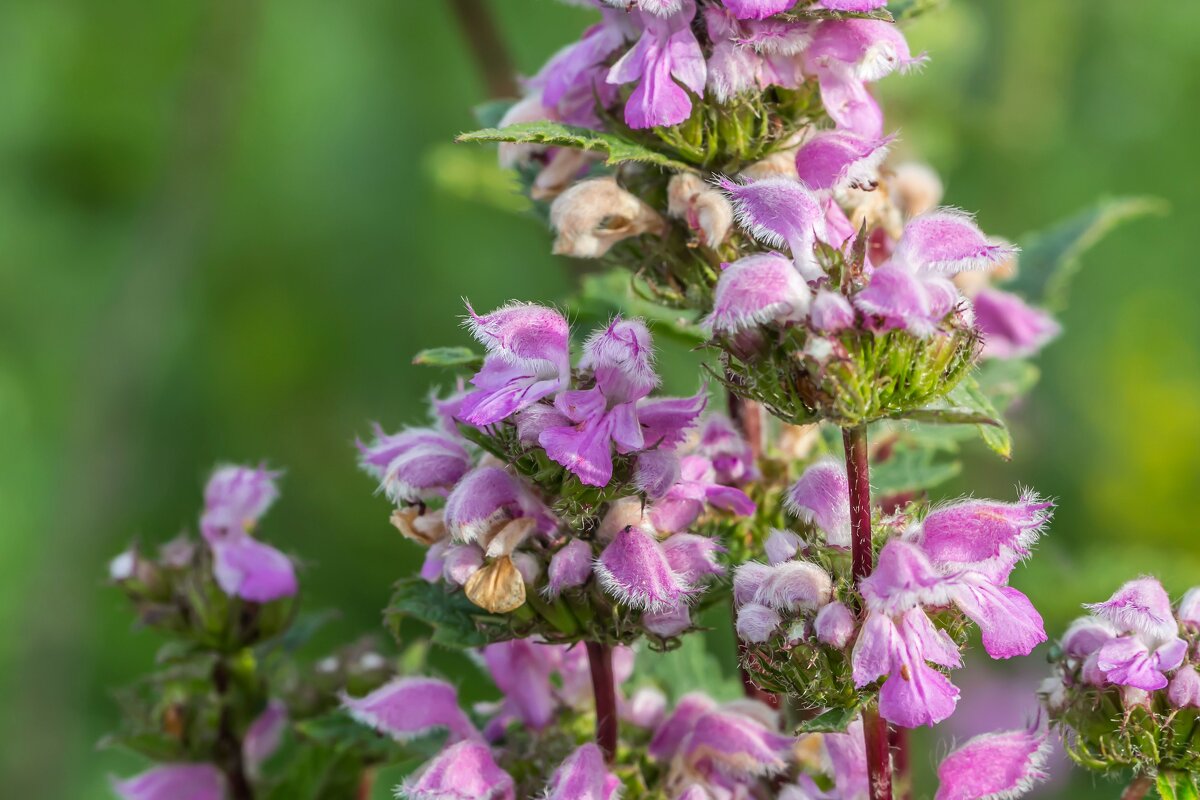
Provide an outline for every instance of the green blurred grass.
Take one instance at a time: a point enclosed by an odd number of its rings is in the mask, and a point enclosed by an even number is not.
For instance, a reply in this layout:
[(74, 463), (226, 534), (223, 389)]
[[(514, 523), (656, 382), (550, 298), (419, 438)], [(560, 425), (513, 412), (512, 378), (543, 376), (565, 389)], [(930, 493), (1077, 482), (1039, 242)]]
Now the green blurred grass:
[[(266, 520), (262, 534), (305, 558), (305, 603), (342, 611), (326, 642), (376, 630), (390, 581), (411, 568), (416, 552), (388, 528), (385, 504), (355, 470), (352, 441), (375, 418), (392, 427), (419, 416), (432, 374), (408, 365), (418, 348), (463, 340), (456, 328), (461, 295), (485, 308), (510, 298), (555, 300), (573, 283), (536, 223), (505, 210), (501, 186), (470, 181), (473, 161), (445, 147), (453, 134), (472, 126), (469, 108), (483, 93), (444, 6), (433, 2), (110, 2), (0, 3), (0, 443), (0, 630), (0, 696), (5, 697), (1, 785), (11, 797), (101, 797), (106, 773), (135, 767), (127, 757), (93, 748), (116, 714), (106, 689), (149, 667), (156, 640), (130, 628), (121, 599), (102, 585), (105, 561), (132, 537), (158, 542), (194, 522), (204, 474), (216, 460), (266, 460), (287, 469), (283, 500)], [(1195, 234), (1200, 213), (1192, 176), (1200, 91), (1200, 6), (1156, 0), (1135, 4), (1113, 0), (952, 0), (947, 10), (915, 25), (910, 38), (933, 55), (924, 75), (888, 79), (883, 92), (905, 143), (945, 174), (949, 202), (977, 211), (986, 230), (1014, 238), (1072, 212), (1101, 194), (1153, 194), (1171, 201), (1172, 216), (1124, 228), (1089, 257), (1064, 319), (1067, 334), (1044, 355), (1045, 378), (1016, 424), (1017, 458), (1005, 466), (980, 453), (951, 492), (1006, 494), (1019, 481), (1059, 498), (1061, 511), (1043, 551), (1018, 577), (1055, 628), (1134, 572), (1158, 571), (1176, 594), (1200, 579), (1195, 533), (1200, 469), (1200, 367)], [(586, 24), (588, 14), (547, 0), (494, 1), (519, 66), (529, 72)], [(674, 353), (665, 362), (688, 389), (688, 357)], [(485, 682), (470, 675), (467, 694), (486, 692)]]

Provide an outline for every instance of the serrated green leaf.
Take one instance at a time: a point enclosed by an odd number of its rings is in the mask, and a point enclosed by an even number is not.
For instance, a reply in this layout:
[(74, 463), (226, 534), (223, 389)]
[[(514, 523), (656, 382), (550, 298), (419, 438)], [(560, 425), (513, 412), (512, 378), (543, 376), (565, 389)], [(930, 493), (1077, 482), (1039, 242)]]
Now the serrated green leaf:
[(1167, 213), (1165, 201), (1144, 197), (1107, 198), (1048, 230), (1023, 237), (1019, 276), (1003, 287), (1021, 294), (1031, 301), (1052, 311), (1061, 310), (1066, 304), (1069, 283), (1081, 265), (1081, 256), (1121, 223), (1147, 215)]
[(962, 381), (940, 402), (936, 405), (906, 413), (905, 418), (921, 422), (944, 425), (963, 424), (975, 424), (985, 444), (1004, 459), (1011, 458), (1012, 445), (1010, 433), (1000, 414), (972, 376)]
[(631, 282), (634, 278), (624, 269), (614, 269), (605, 273), (588, 275), (583, 278), (578, 294), (566, 301), (567, 308), (573, 318), (598, 324), (603, 324), (616, 314), (641, 317), (653, 328), (656, 334), (665, 334), (691, 347), (706, 342), (708, 338), (695, 322), (695, 312), (668, 308), (645, 300), (634, 291)]
[(843, 733), (858, 714), (859, 709), (855, 707), (850, 708), (834, 708), (826, 711), (814, 718), (803, 722), (798, 725), (795, 731), (797, 735), (804, 733)]
[(961, 472), (962, 466), (958, 460), (938, 460), (938, 449), (899, 443), (888, 458), (873, 465), (871, 472), (871, 483), (874, 491), (881, 496), (928, 490), (955, 477)]
[(1157, 776), (1156, 787), (1161, 798), (1165, 800), (1200, 800), (1200, 788), (1197, 783), (1196, 777), (1188, 773), (1176, 771), (1163, 771)]
[(543, 121), (513, 124), (504, 128), (486, 128), (462, 134), (455, 139), (459, 142), (478, 142), (483, 141), (525, 143), (567, 147), (604, 153), (607, 157), (607, 165), (613, 165), (629, 161), (652, 164), (677, 171), (695, 171), (689, 165), (611, 133), (600, 132), (554, 122)]
[(437, 347), (420, 351), (413, 359), (413, 365), (443, 367), (464, 367), (472, 369), (477, 369), (482, 366), (483, 357), (467, 347), (459, 346)]
[(448, 593), (441, 585), (428, 583), (416, 575), (400, 580), (385, 612), (385, 618), (394, 633), (398, 633), (400, 622), (407, 616), (433, 626), (432, 642), (449, 647), (460, 648), (480, 647), (487, 643), (488, 639), (477, 627), (475, 618), (481, 611), (460, 592)]

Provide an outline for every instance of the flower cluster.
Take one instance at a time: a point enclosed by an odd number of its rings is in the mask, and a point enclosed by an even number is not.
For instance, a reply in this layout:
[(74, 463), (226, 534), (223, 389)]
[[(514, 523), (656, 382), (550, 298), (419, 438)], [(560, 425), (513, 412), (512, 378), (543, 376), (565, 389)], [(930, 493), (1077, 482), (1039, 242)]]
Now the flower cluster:
[(1200, 632), (1200, 588), (1190, 589), (1174, 607), (1161, 583), (1153, 577), (1142, 577), (1123, 584), (1107, 601), (1084, 606), (1091, 613), (1072, 622), (1055, 649), (1056, 672), (1043, 685), (1041, 695), (1052, 720), (1063, 728), (1069, 755), (1083, 766), (1106, 771), (1131, 766), (1150, 775), (1173, 772), (1196, 773), (1200, 764), (1189, 738), (1200, 713), (1200, 654), (1197, 650), (1197, 637)]
[(939, 506), (923, 514), (914, 506), (878, 522), (876, 541), (880, 546), (873, 573), (855, 582), (848, 573), (845, 552), (849, 545), (850, 512), (846, 471), (837, 462), (825, 461), (813, 464), (789, 490), (788, 503), (795, 517), (815, 528), (816, 536), (807, 540), (789, 530), (773, 530), (765, 544), (767, 563), (749, 562), (737, 567), (733, 584), (740, 638), (753, 645), (754, 662), (764, 681), (817, 706), (858, 705), (881, 677), (886, 677), (879, 689), (879, 711), (887, 721), (905, 727), (936, 724), (953, 714), (959, 693), (942, 671), (962, 666), (960, 647), (965, 618), (979, 626), (986, 652), (993, 658), (1024, 656), (1046, 638), (1041, 618), (1024, 594), (1006, 584), (1015, 565), (1026, 556), (1049, 520), (1050, 504), (1027, 492), (1015, 504), (970, 500)]
[[(580, 360), (571, 369), (568, 322), (558, 312), (541, 306), (512, 304), (480, 316), (472, 310), (466, 324), (489, 352), (469, 388), (437, 406), (445, 421), (439, 427), (411, 428), (362, 445), (362, 463), (399, 507), (392, 518), (405, 534), (429, 547), (421, 577), (460, 588), (472, 603), (492, 613), (525, 615), (512, 621), (522, 635), (536, 630), (551, 640), (579, 639), (596, 619), (609, 618), (591, 606), (619, 607), (631, 623), (639, 613), (642, 629), (658, 637), (672, 637), (692, 627), (688, 607), (710, 577), (722, 574), (720, 542), (688, 531), (710, 508), (743, 515), (755, 511), (754, 502), (736, 485), (753, 474), (742, 439), (721, 417), (706, 421), (700, 436), (688, 438), (707, 402), (704, 393), (685, 398), (651, 396), (658, 383), (649, 329), (640, 321), (617, 318), (585, 339)], [(611, 630), (603, 635), (623, 641), (638, 630), (633, 624), (624, 635)], [(529, 600), (532, 615), (521, 611)]]

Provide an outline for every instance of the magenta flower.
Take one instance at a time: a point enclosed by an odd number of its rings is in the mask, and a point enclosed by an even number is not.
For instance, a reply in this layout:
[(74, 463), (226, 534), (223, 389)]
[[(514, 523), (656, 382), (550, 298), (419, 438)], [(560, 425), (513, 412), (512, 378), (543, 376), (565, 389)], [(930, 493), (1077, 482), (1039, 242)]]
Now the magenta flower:
[(833, 334), (851, 327), (855, 324), (855, 313), (852, 306), (845, 296), (838, 292), (827, 290), (822, 290), (817, 293), (813, 300), (809, 314), (809, 320), (812, 327), (818, 332)]
[(797, 57), (811, 41), (810, 25), (776, 20), (754, 21), (740, 18), (729, 9), (710, 5), (703, 8), (705, 24), (712, 48), (707, 64), (707, 87), (710, 95), (721, 104), (740, 94), (761, 90), (773, 85), (797, 89), (804, 81), (802, 59)]
[(536, 527), (546, 533), (554, 529), (555, 522), (551, 514), (522, 482), (500, 467), (482, 466), (475, 469), (462, 478), (447, 498), (444, 513), (445, 525), (455, 540), (462, 542), (478, 542), (484, 545), (486, 536), (505, 520), (526, 517), (536, 519)]
[(771, 566), (751, 561), (739, 565), (735, 570), (733, 582), (733, 595), (735, 604), (739, 606), (754, 601), (763, 583), (772, 573)]
[(692, 588), (672, 566), (663, 547), (652, 534), (631, 525), (621, 530), (605, 548), (595, 563), (594, 570), (605, 591), (627, 606), (658, 612), (671, 610), (686, 599)]
[(572, 538), (551, 557), (548, 568), (548, 582), (545, 591), (548, 597), (555, 598), (566, 589), (582, 586), (591, 576), (593, 559), (591, 546), (583, 540)]
[(796, 153), (797, 176), (812, 190), (834, 190), (858, 186), (871, 187), (878, 181), (878, 169), (885, 159), (894, 136), (879, 139), (865, 138), (846, 131), (830, 131), (818, 135), (804, 144)]
[(723, 509), (740, 516), (752, 515), (756, 509), (755, 503), (740, 489), (718, 483), (715, 469), (711, 461), (703, 456), (689, 455), (680, 461), (681, 475), (680, 481), (670, 488), (662, 499), (656, 502), (649, 513), (656, 530), (671, 532), (684, 530), (698, 519), (708, 505)]
[(444, 750), (416, 774), (408, 778), (396, 791), (398, 797), (408, 800), (515, 800), (515, 789), (512, 777), (497, 765), (487, 745), (477, 740), (463, 740)]
[(1047, 312), (1031, 307), (1016, 295), (995, 289), (983, 289), (973, 299), (976, 326), (984, 336), (983, 357), (1005, 359), (1030, 357), (1038, 352), (1061, 332), (1060, 324)]
[(755, 601), (780, 611), (793, 612), (804, 610), (813, 612), (831, 601), (832, 593), (832, 578), (821, 566), (805, 561), (788, 561), (770, 567), (755, 596)]
[(723, 4), (739, 19), (764, 19), (778, 13), (788, 10), (796, 4), (797, 0), (722, 0)]
[(713, 309), (703, 321), (703, 327), (711, 333), (729, 335), (770, 323), (802, 322), (808, 314), (812, 293), (805, 281), (790, 261), (775, 252), (751, 255), (724, 265), (715, 290)]
[(1139, 689), (1149, 692), (1164, 688), (1169, 684), (1165, 674), (1179, 667), (1187, 654), (1187, 642), (1177, 636), (1161, 639), (1157, 639), (1144, 635), (1128, 635), (1109, 640), (1098, 650), (1096, 665), (1104, 674), (1107, 681), (1112, 684)]
[(247, 771), (252, 775), (258, 775), (262, 764), (276, 752), (287, 729), (288, 723), (288, 710), (286, 704), (279, 700), (273, 699), (251, 724), (244, 735), (242, 744), (243, 758)]
[(608, 84), (638, 83), (626, 104), (624, 118), (630, 128), (639, 129), (680, 124), (690, 116), (692, 104), (685, 87), (698, 95), (703, 95), (706, 78), (706, 66), (702, 50), (691, 29), (691, 23), (696, 11), (694, 0), (677, 0), (678, 10), (664, 17), (645, 13), (636, 15), (644, 31), (636, 45), (628, 51), (614, 64), (607, 77)]
[(735, 777), (745, 777), (774, 775), (786, 769), (792, 757), (791, 750), (795, 739), (777, 733), (749, 714), (739, 713), (731, 708), (711, 710), (699, 716), (681, 744), (682, 758), (687, 765), (701, 774), (719, 773)]
[(127, 780), (112, 782), (113, 791), (124, 800), (221, 800), (225, 796), (223, 775), (218, 768), (210, 764), (179, 763), (158, 766)]
[(689, 607), (685, 603), (681, 603), (672, 608), (664, 611), (644, 613), (641, 621), (646, 630), (661, 637), (671, 637), (678, 636), (693, 626)]
[(254, 602), (263, 603), (294, 595), (299, 589), (291, 559), (278, 550), (253, 538), (249, 533), (279, 494), (274, 481), (276, 474), (262, 469), (228, 466), (215, 471), (205, 488), (205, 508), (200, 521), (201, 532), (212, 550), (214, 578), (226, 594)]
[(851, 544), (849, 495), (848, 481), (844, 465), (833, 459), (826, 459), (811, 465), (790, 488), (785, 498), (785, 504), (789, 512), (804, 522), (816, 525), (825, 535), (827, 544), (833, 547), (849, 548)]
[(587, 743), (576, 749), (552, 774), (544, 795), (545, 800), (609, 800), (617, 791), (620, 784), (619, 779), (607, 770), (602, 752), (595, 743)]
[(857, 622), (853, 613), (845, 604), (835, 601), (823, 606), (818, 613), (814, 622), (814, 630), (818, 640), (837, 649), (844, 649), (853, 637), (857, 626)]
[(1067, 656), (1074, 658), (1085, 658), (1095, 653), (1106, 643), (1117, 636), (1117, 631), (1110, 623), (1100, 617), (1081, 617), (1072, 622), (1060, 640), (1060, 645)]
[(880, 694), (880, 714), (890, 722), (907, 728), (936, 724), (953, 714), (959, 695), (957, 688), (940, 672), (928, 666), (927, 661), (945, 667), (959, 667), (962, 660), (956, 646), (946, 633), (935, 629), (921, 608), (912, 608), (896, 619), (874, 610), (870, 613), (860, 632), (852, 654), (853, 676), (856, 686), (863, 687), (886, 675)]
[(1051, 519), (1053, 504), (1026, 490), (1015, 504), (986, 500), (967, 500), (937, 508), (930, 512), (920, 525), (915, 537), (921, 548), (935, 565), (947, 572), (968, 570), (980, 573), (996, 583), (1006, 582), (1016, 564), (1027, 556)]
[(799, 536), (788, 530), (772, 529), (764, 543), (764, 551), (769, 565), (773, 566), (793, 559), (802, 548), (803, 544)]
[(480, 317), (469, 305), (466, 324), (473, 336), (490, 351), (483, 367), (470, 382), (477, 388), (463, 399), (460, 413), (463, 420), (477, 427), (494, 424), (564, 388), (569, 378), (569, 325), (563, 316), (554, 310), (532, 304), (512, 303)]
[(515, 639), (509, 641), (487, 645), (482, 650), (483, 659), (495, 684), (504, 694), (502, 715), (510, 714), (520, 719), (525, 726), (539, 731), (551, 722), (558, 706), (550, 676), (557, 666), (558, 651), (556, 647), (540, 644), (527, 639)]
[(444, 496), (470, 468), (470, 457), (458, 439), (446, 432), (428, 428), (407, 428), (399, 433), (388, 435), (375, 425), (375, 439), (369, 444), (357, 443), (361, 454), (360, 467), (381, 482), (380, 487), (393, 503), (416, 502)]
[(649, 756), (660, 762), (669, 762), (680, 752), (680, 748), (700, 717), (716, 708), (716, 703), (706, 695), (699, 693), (689, 693), (680, 698), (675, 708), (655, 731), (647, 749)]
[(952, 578), (949, 592), (952, 602), (969, 618), (979, 626), (985, 651), (993, 658), (1001, 659), (1027, 655), (1039, 644), (1047, 639), (1042, 618), (1025, 595), (1014, 588), (995, 584), (979, 573), (967, 573)]
[(938, 767), (939, 788), (934, 800), (986, 800), (990, 798), (1016, 798), (1026, 793), (1037, 783), (1045, 780), (1048, 776), (1043, 767), (1050, 750), (1050, 743), (1045, 726), (1039, 723), (1028, 729), (982, 734), (971, 739), (948, 755)]
[(726, 551), (715, 539), (688, 533), (675, 533), (661, 543), (662, 548), (671, 567), (686, 583), (695, 584), (709, 576), (723, 575), (725, 570), (718, 560), (719, 554)]
[(1161, 639), (1174, 638), (1178, 633), (1178, 624), (1173, 614), (1170, 599), (1162, 585), (1157, 579), (1147, 576), (1126, 582), (1105, 602), (1086, 605), (1087, 610), (1111, 623), (1120, 633), (1137, 633)]
[(752, 480), (756, 477), (757, 468), (752, 448), (728, 417), (719, 413), (712, 413), (706, 417), (700, 431), (700, 440), (695, 453), (709, 459), (716, 471), (718, 482), (727, 485), (735, 485)]
[(739, 222), (751, 235), (768, 246), (778, 248), (786, 245), (790, 251), (796, 268), (804, 280), (816, 280), (824, 275), (813, 254), (813, 248), (817, 240), (825, 240), (825, 210), (819, 198), (800, 182), (786, 178), (772, 178), (741, 184), (722, 178), (718, 184), (730, 198)]
[(421, 677), (402, 677), (393, 680), (361, 698), (342, 695), (342, 707), (357, 721), (402, 742), (436, 731), (445, 730), (449, 737), (448, 742), (479, 738), (479, 732), (460, 708), (455, 688), (444, 681)]
[(666, 497), (667, 492), (681, 479), (680, 457), (673, 451), (662, 449), (644, 451), (637, 456), (634, 469), (633, 481), (638, 490), (646, 495), (647, 499), (656, 500)]
[(616, 100), (616, 89), (605, 81), (608, 70), (604, 65), (606, 59), (639, 33), (626, 14), (610, 9), (601, 9), (602, 22), (587, 29), (577, 42), (565, 47), (549, 59), (537, 75), (527, 82), (528, 89), (541, 89), (540, 101), (542, 105), (555, 111), (557, 118), (565, 123), (590, 128), (602, 127), (595, 110), (597, 97), (605, 108)]
[(863, 800), (869, 796), (869, 779), (865, 741), (862, 721), (860, 716), (849, 725), (844, 733), (823, 735), (822, 741), (833, 775), (838, 797), (847, 800)]

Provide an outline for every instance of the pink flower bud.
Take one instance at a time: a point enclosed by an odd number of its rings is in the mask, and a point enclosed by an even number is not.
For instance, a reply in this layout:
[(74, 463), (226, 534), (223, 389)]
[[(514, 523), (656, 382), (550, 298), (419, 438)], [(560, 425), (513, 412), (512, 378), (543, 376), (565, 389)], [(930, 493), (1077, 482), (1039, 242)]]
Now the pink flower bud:
[(680, 747), (685, 741), (700, 718), (716, 707), (716, 702), (702, 693), (690, 693), (679, 699), (674, 710), (657, 729), (646, 750), (651, 758), (661, 763), (669, 762), (676, 756)]
[(642, 687), (635, 691), (624, 707), (622, 719), (640, 728), (652, 730), (658, 727), (665, 717), (667, 706), (667, 698), (661, 691), (652, 687)]
[(224, 779), (220, 770), (215, 765), (199, 763), (177, 763), (158, 766), (127, 780), (112, 782), (113, 791), (124, 800), (221, 800), (225, 796)]
[(590, 742), (579, 747), (554, 771), (546, 788), (544, 796), (545, 800), (608, 800), (609, 794), (606, 790), (609, 776), (603, 754), (597, 745)]
[(739, 19), (748, 20), (757, 20), (766, 18), (787, 10), (796, 4), (797, 0), (722, 0), (723, 4)]
[(1194, 587), (1185, 592), (1179, 603), (1176, 616), (1179, 623), (1192, 629), (1200, 629), (1200, 587)]
[(770, 639), (774, 632), (782, 622), (780, 615), (770, 607), (755, 602), (751, 602), (738, 607), (736, 627), (739, 638), (745, 641), (755, 643), (763, 643)]
[(263, 763), (275, 753), (281, 742), (288, 725), (288, 712), (286, 704), (279, 700), (271, 700), (264, 709), (248, 728), (242, 741), (243, 758), (246, 768), (251, 775), (257, 775)]
[(939, 787), (935, 800), (985, 800), (985, 798), (1016, 797), (1027, 793), (1033, 785), (1048, 778), (1044, 766), (1050, 747), (1045, 727), (1040, 724), (1031, 729), (984, 734), (972, 738), (945, 758), (938, 767)]
[(881, 139), (869, 139), (844, 131), (832, 131), (820, 134), (807, 142), (797, 152), (796, 158), (798, 177), (810, 188), (816, 190), (833, 190), (851, 187), (874, 187), (878, 181), (878, 169), (885, 159), (894, 136)]
[(736, 568), (733, 581), (733, 593), (735, 604), (740, 605), (752, 602), (759, 591), (763, 583), (772, 573), (772, 567), (756, 562), (745, 562)]
[(374, 440), (369, 444), (358, 444), (361, 455), (360, 466), (381, 482), (381, 488), (393, 502), (411, 502), (443, 496), (470, 469), (470, 458), (460, 442), (444, 432), (430, 428), (408, 428), (397, 434), (387, 435), (377, 428)]
[(788, 511), (803, 521), (816, 525), (825, 533), (827, 544), (836, 547), (850, 547), (850, 528), (849, 490), (845, 469), (839, 462), (830, 459), (818, 462), (809, 467), (789, 490), (785, 501)]
[(692, 624), (689, 607), (683, 602), (668, 610), (656, 612), (646, 612), (642, 618), (642, 624), (649, 632), (662, 637), (670, 637), (677, 636), (690, 628)]
[(818, 613), (814, 623), (816, 633), (818, 640), (837, 649), (844, 649), (852, 638), (856, 629), (856, 619), (850, 609), (841, 602), (836, 601), (823, 606)]
[(1060, 642), (1063, 652), (1068, 656), (1074, 658), (1085, 658), (1096, 652), (1106, 643), (1117, 636), (1117, 631), (1109, 622), (1099, 617), (1081, 617), (1071, 623), (1062, 637)]
[(1181, 709), (1189, 707), (1200, 708), (1200, 675), (1192, 665), (1186, 665), (1180, 668), (1170, 683), (1168, 689), (1168, 699), (1173, 708)]
[(681, 576), (672, 569), (663, 548), (653, 536), (642, 529), (628, 526), (618, 534), (597, 559), (594, 569), (605, 591), (626, 605), (651, 611), (663, 611), (671, 609), (681, 602), (691, 590)]
[(795, 612), (801, 610), (815, 611), (830, 601), (832, 590), (832, 580), (829, 574), (818, 565), (802, 561), (788, 561), (773, 566), (769, 575), (761, 586), (755, 600), (779, 611)]
[(713, 310), (703, 321), (703, 327), (717, 334), (729, 335), (770, 323), (800, 322), (807, 315), (811, 299), (811, 291), (792, 263), (781, 256), (769, 253), (751, 255), (725, 266), (716, 286)]
[(758, 240), (771, 247), (787, 246), (791, 252), (795, 266), (805, 280), (813, 280), (822, 276), (823, 272), (815, 260), (813, 252), (814, 241), (825, 238), (825, 210), (817, 196), (800, 182), (782, 178), (771, 178), (744, 184), (722, 178), (719, 185), (731, 199), (739, 224)]
[(919, 216), (909, 222), (893, 254), (893, 263), (910, 271), (928, 274), (951, 274), (966, 270), (981, 269), (998, 264), (1012, 257), (1018, 248), (1008, 243), (986, 237), (967, 213), (951, 209), (942, 209)]
[(769, 564), (773, 566), (790, 560), (796, 556), (802, 545), (799, 536), (789, 530), (772, 529), (764, 545), (764, 550)]
[(718, 560), (718, 555), (726, 550), (716, 540), (695, 534), (676, 533), (664, 540), (661, 546), (672, 569), (685, 582), (691, 584), (697, 583), (707, 576), (720, 575), (724, 574), (725, 570)]
[(452, 584), (463, 586), (482, 567), (484, 556), (482, 549), (474, 544), (458, 544), (449, 546), (443, 557), (443, 578)]
[(548, 583), (545, 591), (548, 597), (555, 598), (565, 589), (578, 587), (586, 583), (591, 575), (593, 558), (591, 546), (583, 540), (573, 538), (550, 558), (548, 570)]
[(477, 800), (515, 800), (514, 779), (497, 765), (487, 745), (477, 740), (465, 740), (457, 743), (444, 750), (416, 774), (408, 777), (399, 790), (399, 795), (410, 800), (449, 800), (453, 798), (473, 798)]
[(1104, 602), (1085, 606), (1088, 610), (1112, 623), (1121, 632), (1134, 632), (1158, 638), (1174, 638), (1178, 631), (1178, 624), (1173, 614), (1169, 597), (1162, 585), (1157, 579), (1148, 576), (1129, 581), (1117, 590), (1110, 599)]
[(855, 322), (855, 312), (848, 299), (840, 293), (828, 290), (822, 290), (816, 294), (809, 312), (809, 320), (814, 329), (823, 333), (836, 333), (853, 326)]
[(769, 729), (759, 721), (748, 716), (730, 711), (716, 710), (700, 716), (684, 744), (684, 760), (689, 766), (696, 767), (703, 764), (712, 764), (718, 770), (729, 775), (745, 777), (774, 775), (786, 769), (792, 757), (793, 738), (781, 735)]
[(984, 337), (984, 357), (1001, 359), (1024, 358), (1034, 355), (1061, 333), (1061, 325), (1048, 313), (1030, 306), (1016, 295), (994, 289), (982, 289), (973, 299), (976, 326)]

